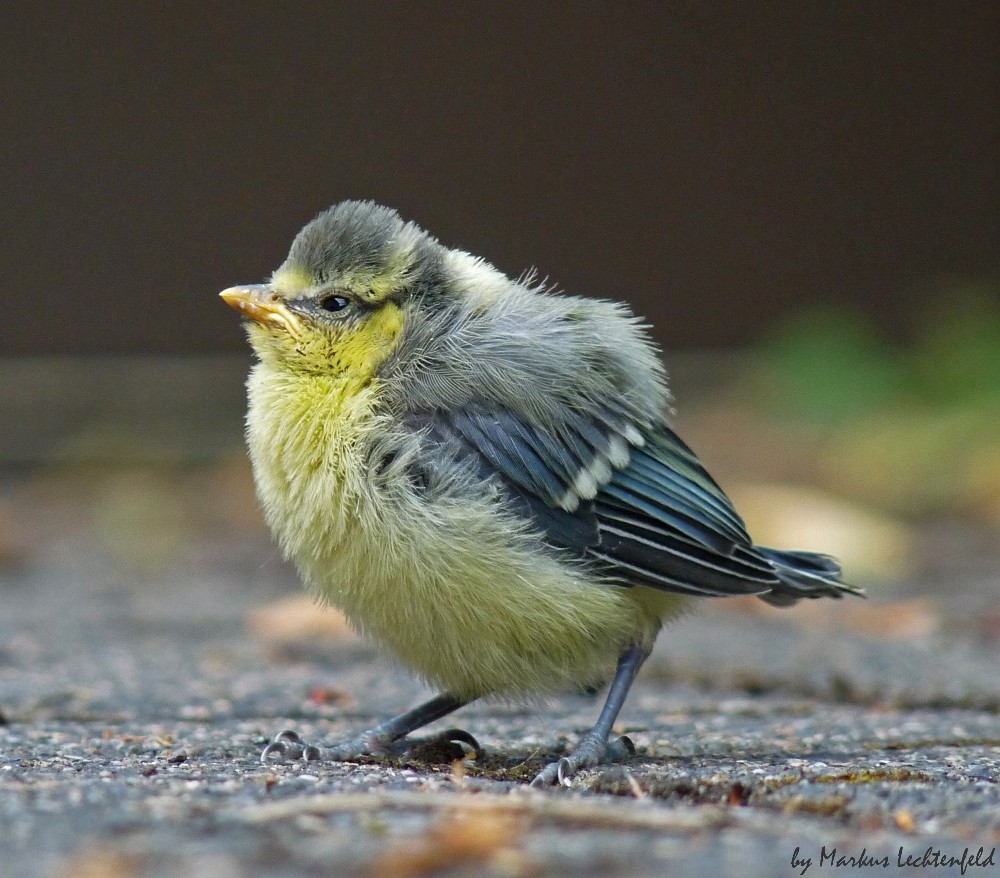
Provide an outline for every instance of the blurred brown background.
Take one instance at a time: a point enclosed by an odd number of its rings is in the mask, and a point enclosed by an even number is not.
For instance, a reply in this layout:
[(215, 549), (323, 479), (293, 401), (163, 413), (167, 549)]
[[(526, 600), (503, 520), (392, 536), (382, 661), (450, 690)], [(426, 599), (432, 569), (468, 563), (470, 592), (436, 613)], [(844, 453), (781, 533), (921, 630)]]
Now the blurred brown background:
[(27, 7), (8, 14), (1, 37), (6, 81), (0, 156), (4, 301), (0, 354), (243, 351), (241, 332), (214, 294), (231, 283), (260, 280), (281, 261), (296, 230), (317, 211), (345, 197), (369, 197), (391, 204), (448, 243), (476, 252), (514, 275), (533, 265), (570, 292), (626, 298), (658, 324), (659, 338), (672, 349), (749, 343), (795, 304), (828, 301), (858, 304), (894, 335), (906, 334), (910, 313), (959, 284), (998, 274), (998, 4), (990, 2), (794, 4), (695, 3), (559, 4), (358, 3), (273, 5), (215, 2), (138, 8), (125, 3)]
[[(438, 776), (373, 766), (304, 772), (257, 763), (264, 740), (285, 724), (335, 740), (420, 699), (412, 688), (304, 591), (262, 522), (242, 433), (249, 352), (236, 315), (217, 298), (222, 287), (264, 279), (282, 260), (296, 231), (316, 213), (342, 198), (374, 198), (514, 276), (531, 266), (568, 292), (627, 299), (655, 324), (676, 397), (676, 427), (733, 500), (759, 544), (832, 553), (870, 600), (812, 601), (778, 611), (753, 598), (703, 602), (661, 641), (622, 720), (661, 766), (602, 789), (644, 798), (641, 824), (598, 820), (534, 821), (524, 842), (501, 828), (479, 871), (500, 874), (587, 874), (621, 867), (621, 874), (722, 874), (736, 857), (756, 875), (808, 844), (906, 845), (954, 853), (999, 839), (1000, 587), (1000, 2), (507, 2), (108, 3), (6, 4), (0, 32), (0, 296), (0, 870), (21, 876), (300, 875), (362, 870), (374, 844), (398, 859), (394, 874), (413, 874), (421, 846), (472, 834), (453, 819), (465, 769)], [(592, 723), (595, 708), (574, 698), (528, 720), (494, 704), (456, 720), (522, 767), (564, 732)], [(357, 806), (369, 785), (445, 807), (425, 837), (425, 805)], [(385, 855), (362, 874), (388, 874)]]
[[(344, 197), (369, 197), (394, 206), (448, 243), (484, 256), (513, 276), (532, 266), (569, 292), (628, 299), (655, 324), (677, 392), (677, 427), (731, 494), (760, 542), (833, 552), (860, 583), (921, 577), (931, 591), (965, 570), (995, 598), (1000, 495), (1000, 190), (996, 158), (1000, 144), (1000, 5), (991, 2), (794, 4), (692, 3), (572, 4), (240, 4), (225, 1), (142, 8), (115, 2), (12, 12), (0, 37), (7, 85), (0, 153), (4, 317), (0, 337), (0, 558), (48, 551), (54, 537), (41, 525), (18, 537), (19, 522), (70, 503), (72, 527), (127, 565), (152, 558), (166, 570), (227, 521), (263, 539), (241, 436), (248, 349), (234, 315), (215, 295), (228, 284), (261, 280), (281, 262), (294, 235), (313, 214)], [(202, 530), (192, 524), (214, 503), (223, 508)]]

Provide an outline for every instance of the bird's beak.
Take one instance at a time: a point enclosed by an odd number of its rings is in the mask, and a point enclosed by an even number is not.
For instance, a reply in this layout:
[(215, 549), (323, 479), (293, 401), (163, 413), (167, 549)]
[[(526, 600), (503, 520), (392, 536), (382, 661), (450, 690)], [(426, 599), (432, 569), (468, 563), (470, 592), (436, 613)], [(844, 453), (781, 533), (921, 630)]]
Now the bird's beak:
[(220, 297), (229, 305), (246, 317), (263, 324), (284, 330), (297, 340), (301, 337), (301, 324), (297, 316), (289, 310), (280, 296), (268, 284), (230, 287), (220, 293)]

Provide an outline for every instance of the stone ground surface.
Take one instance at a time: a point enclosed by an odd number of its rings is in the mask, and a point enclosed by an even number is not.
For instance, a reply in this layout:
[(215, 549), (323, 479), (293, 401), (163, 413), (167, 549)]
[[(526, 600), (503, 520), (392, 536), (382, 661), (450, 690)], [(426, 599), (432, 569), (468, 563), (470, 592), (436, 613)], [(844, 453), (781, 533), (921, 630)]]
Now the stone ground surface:
[[(0, 584), (0, 846), (3, 875), (183, 876), (425, 875), (450, 867), (457, 875), (792, 875), (795, 850), (813, 875), (838, 870), (819, 856), (836, 848), (839, 856), (889, 856), (893, 872), (923, 874), (929, 866), (897, 867), (898, 851), (919, 861), (929, 847), (951, 857), (1000, 845), (1000, 661), (993, 609), (996, 581), (968, 567), (949, 595), (928, 603), (931, 619), (912, 619), (913, 594), (930, 589), (915, 581), (864, 605), (886, 629), (876, 634), (836, 624), (849, 605), (827, 603), (825, 613), (755, 613), (750, 605), (710, 604), (666, 630), (619, 723), (640, 749), (634, 761), (579, 775), (568, 789), (527, 790), (524, 780), (590, 724), (600, 707), (597, 699), (575, 694), (527, 708), (495, 704), (470, 705), (454, 719), (480, 739), (487, 751), (479, 760), (452, 763), (261, 765), (258, 756), (270, 733), (290, 724), (312, 740), (337, 740), (428, 694), (350, 635), (293, 638), (283, 643), (249, 633), (248, 613), (298, 588), (262, 532), (185, 542), (183, 556), (161, 570), (142, 570), (92, 541), (99, 500), (76, 484), (77, 505), (52, 500), (75, 491), (14, 479), (8, 486), (17, 526), (45, 548), (6, 564)], [(969, 867), (974, 874), (1000, 874), (990, 865)]]
[[(260, 528), (242, 459), (200, 466), (0, 471), (0, 876), (112, 878), (195, 876), (606, 876), (961, 875), (1000, 875), (1000, 567), (995, 533), (954, 525), (927, 526), (919, 535), (924, 556), (911, 576), (894, 586), (874, 587), (869, 602), (826, 602), (782, 613), (757, 608), (757, 602), (708, 603), (664, 632), (618, 723), (639, 750), (629, 763), (581, 773), (567, 789), (530, 790), (524, 781), (593, 723), (600, 699), (577, 694), (534, 705), (474, 704), (438, 726), (461, 725), (486, 748), (475, 760), (357, 764), (260, 764), (259, 755), (270, 734), (288, 725), (315, 741), (342, 739), (429, 694), (364, 643), (334, 626), (310, 637), (308, 624), (279, 639), (274, 602), (298, 592), (297, 583)], [(968, 849), (972, 864), (940, 865)]]

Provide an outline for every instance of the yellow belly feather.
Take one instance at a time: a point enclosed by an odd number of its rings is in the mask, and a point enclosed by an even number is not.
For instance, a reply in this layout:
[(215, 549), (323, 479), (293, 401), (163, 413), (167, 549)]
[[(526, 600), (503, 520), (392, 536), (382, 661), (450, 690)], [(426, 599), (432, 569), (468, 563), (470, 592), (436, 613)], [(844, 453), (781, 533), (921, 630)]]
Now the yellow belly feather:
[(679, 602), (675, 596), (597, 584), (579, 567), (538, 551), (540, 540), (503, 513), (494, 497), (448, 496), (431, 501), (416, 490), (389, 490), (369, 476), (367, 452), (385, 428), (375, 410), (376, 383), (349, 390), (341, 380), (300, 376), (260, 362), (249, 379), (248, 442), (262, 509), (286, 556), (295, 563), (309, 588), (344, 612), (356, 627), (377, 639), (428, 682), (461, 696), (513, 695), (608, 679), (623, 648), (635, 641), (652, 642), (662, 618)]

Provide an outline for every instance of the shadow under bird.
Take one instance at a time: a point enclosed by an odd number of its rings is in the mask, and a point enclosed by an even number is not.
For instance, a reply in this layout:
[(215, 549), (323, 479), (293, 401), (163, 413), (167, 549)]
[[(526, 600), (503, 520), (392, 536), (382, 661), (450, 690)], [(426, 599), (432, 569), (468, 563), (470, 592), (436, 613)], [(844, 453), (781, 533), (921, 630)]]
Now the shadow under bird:
[[(348, 200), (320, 214), (301, 230), (268, 284), (232, 287), (220, 296), (243, 315), (257, 359), (248, 379), (247, 439), (260, 503), (273, 534), (310, 588), (442, 694), (339, 745), (319, 748), (286, 729), (267, 746), (262, 758), (349, 759), (405, 752), (409, 733), (483, 696), (514, 699), (612, 682), (600, 718), (569, 755), (544, 767), (533, 784), (565, 783), (576, 771), (634, 753), (627, 738), (612, 739), (613, 724), (663, 622), (675, 615), (689, 597), (753, 595), (780, 607), (802, 600), (861, 592), (841, 581), (838, 564), (828, 556), (755, 546), (729, 499), (669, 425), (666, 374), (646, 327), (621, 303), (558, 294), (526, 278), (512, 281), (482, 259), (446, 246), (387, 207)], [(462, 730), (449, 730), (444, 737), (479, 746)]]

